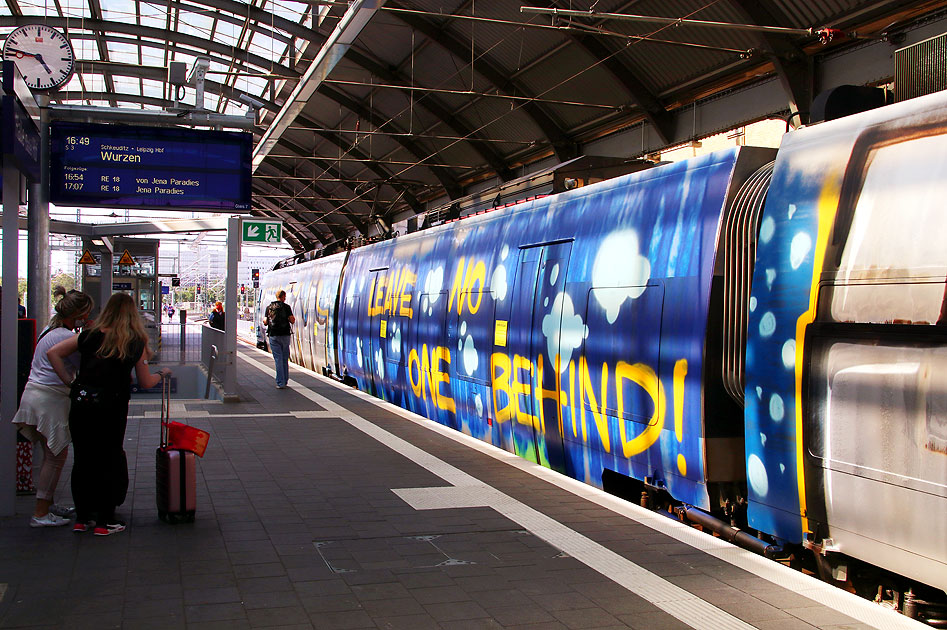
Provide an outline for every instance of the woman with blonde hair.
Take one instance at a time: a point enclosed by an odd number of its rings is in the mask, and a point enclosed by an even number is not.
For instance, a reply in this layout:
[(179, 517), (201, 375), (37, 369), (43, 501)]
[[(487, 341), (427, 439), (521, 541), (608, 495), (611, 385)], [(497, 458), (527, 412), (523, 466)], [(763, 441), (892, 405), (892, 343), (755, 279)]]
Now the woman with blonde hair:
[[(68, 452), (68, 446), (71, 440), (68, 421), (70, 407), (69, 390), (54, 370), (47, 356), (47, 351), (64, 340), (75, 338), (74, 329), (82, 326), (94, 306), (92, 298), (85, 293), (56, 286), (53, 296), (59, 299), (54, 308), (55, 312), (48, 325), (37, 340), (29, 377), (17, 412), (13, 419), (22, 434), (34, 442), (41, 442), (44, 454), (39, 474), (34, 512), (30, 520), (30, 527), (45, 527), (68, 525), (71, 511), (52, 502)], [(63, 367), (71, 378), (78, 366), (78, 354), (64, 356)]]
[[(147, 389), (156, 386), (171, 371), (166, 367), (156, 374), (151, 372), (146, 361), (151, 355), (141, 317), (132, 298), (123, 292), (112, 295), (91, 329), (56, 345), (47, 352), (51, 364), (64, 383), (70, 384), (72, 405), (68, 420), (74, 446), (74, 465), (72, 473), (72, 490), (78, 516), (73, 531), (82, 532), (94, 529), (94, 535), (104, 536), (123, 531), (126, 525), (115, 517), (115, 507), (124, 501), (128, 481), (127, 466), (123, 446), (131, 384), (130, 373), (134, 367), (140, 387)], [(64, 358), (77, 351), (80, 356), (79, 372), (73, 381), (64, 365)]]

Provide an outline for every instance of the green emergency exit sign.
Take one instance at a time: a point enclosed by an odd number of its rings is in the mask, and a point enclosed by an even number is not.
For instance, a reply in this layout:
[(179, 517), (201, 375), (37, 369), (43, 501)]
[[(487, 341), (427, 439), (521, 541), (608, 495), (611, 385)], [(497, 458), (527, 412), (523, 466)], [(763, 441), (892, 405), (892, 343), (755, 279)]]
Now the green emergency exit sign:
[(280, 243), (282, 239), (282, 222), (278, 221), (248, 220), (242, 220), (242, 243)]

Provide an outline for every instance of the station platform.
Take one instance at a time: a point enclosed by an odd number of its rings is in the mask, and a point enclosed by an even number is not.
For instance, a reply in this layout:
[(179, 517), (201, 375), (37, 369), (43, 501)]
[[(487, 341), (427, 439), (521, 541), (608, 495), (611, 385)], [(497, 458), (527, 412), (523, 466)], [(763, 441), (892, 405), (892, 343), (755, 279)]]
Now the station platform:
[[(70, 528), (29, 528), (33, 497), (17, 498), (17, 516), (0, 519), (0, 628), (227, 628), (400, 628), (409, 629), (570, 628), (829, 630), (925, 627), (898, 614), (656, 514), (294, 366), (288, 389), (276, 389), (271, 356), (241, 343), (238, 348), (239, 404), (197, 400), (172, 400), (172, 415), (211, 432), (210, 448), (198, 464), (198, 513), (194, 524), (168, 525), (156, 519), (154, 453), (158, 441), (159, 401), (132, 401), (126, 439), (130, 473), (129, 497), (119, 513), (129, 524), (127, 531), (107, 537), (73, 533)], [(58, 501), (69, 504), (69, 458)]]

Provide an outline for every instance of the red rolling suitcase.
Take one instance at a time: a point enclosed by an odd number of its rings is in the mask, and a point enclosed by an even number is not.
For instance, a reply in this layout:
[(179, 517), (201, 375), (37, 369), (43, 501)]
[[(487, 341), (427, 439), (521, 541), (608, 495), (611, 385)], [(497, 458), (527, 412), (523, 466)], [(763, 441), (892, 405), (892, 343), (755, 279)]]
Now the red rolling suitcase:
[(171, 523), (194, 522), (196, 509), (196, 455), (193, 451), (171, 448), (168, 444), (168, 431), (170, 408), (170, 392), (169, 379), (165, 377), (162, 383), (162, 394), (160, 444), (156, 451), (156, 501), (159, 518), (165, 522)]

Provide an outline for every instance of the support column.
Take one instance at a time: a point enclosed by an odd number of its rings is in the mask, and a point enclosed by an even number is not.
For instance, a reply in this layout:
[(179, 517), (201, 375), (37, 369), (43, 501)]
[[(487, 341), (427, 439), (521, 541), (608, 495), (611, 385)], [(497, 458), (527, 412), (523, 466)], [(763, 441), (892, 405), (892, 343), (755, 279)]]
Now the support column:
[(98, 311), (100, 314), (112, 293), (113, 269), (113, 252), (104, 248), (101, 252), (101, 264), (100, 293), (97, 302)]
[(43, 94), (35, 96), (41, 109), (40, 128), (40, 181), (31, 183), (29, 188), (28, 207), (28, 293), (26, 306), (28, 317), (35, 319), (37, 334), (44, 328), (48, 322), (50, 311), (50, 292), (49, 205), (47, 193), (49, 189), (49, 134), (48, 95)]
[(238, 290), (237, 286), (238, 266), (241, 248), (241, 217), (230, 217), (228, 221), (228, 241), (227, 271), (225, 283), (225, 338), (224, 347), (225, 367), (223, 387), (223, 398), (225, 402), (238, 400), (236, 384), (236, 351), (237, 313), (237, 298)]
[(21, 176), (10, 156), (4, 156), (2, 171), (3, 238), (2, 247), (2, 276), (4, 289), (0, 306), (0, 393), (0, 482), (0, 516), (12, 516), (15, 512), (16, 461), (16, 429), (11, 423), (17, 409), (18, 306), (17, 301), (18, 271), (18, 212)]

